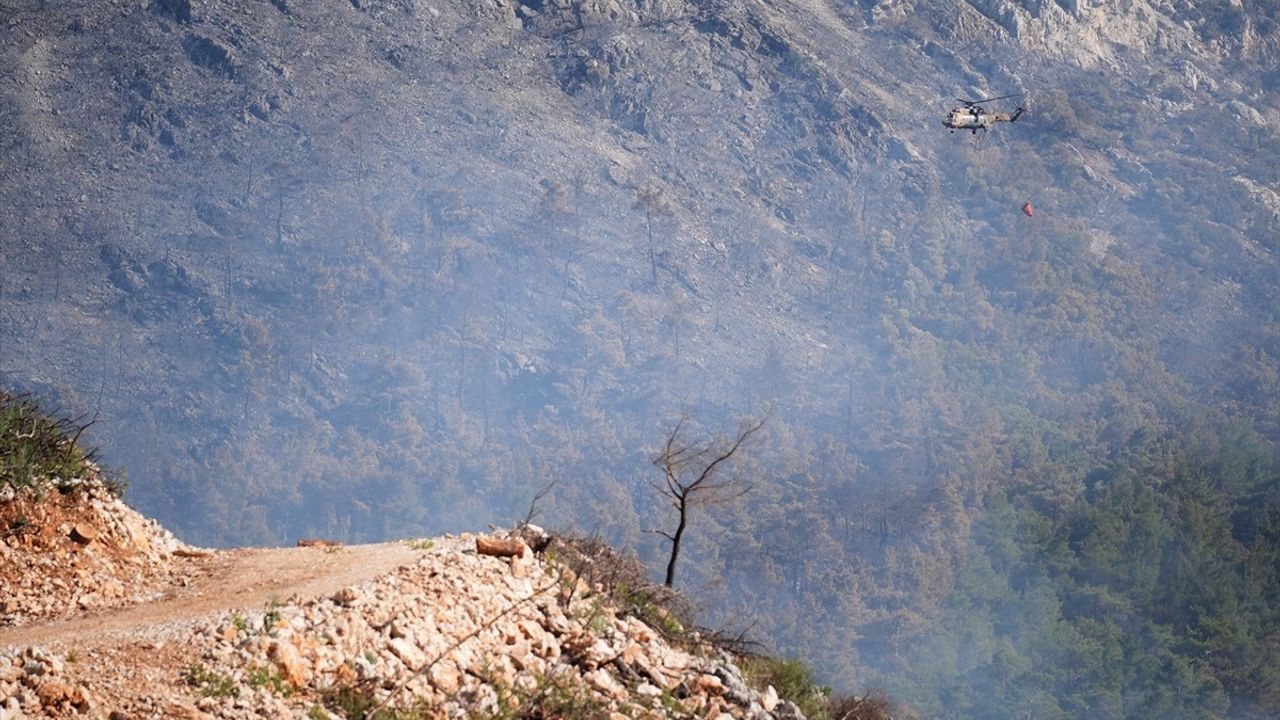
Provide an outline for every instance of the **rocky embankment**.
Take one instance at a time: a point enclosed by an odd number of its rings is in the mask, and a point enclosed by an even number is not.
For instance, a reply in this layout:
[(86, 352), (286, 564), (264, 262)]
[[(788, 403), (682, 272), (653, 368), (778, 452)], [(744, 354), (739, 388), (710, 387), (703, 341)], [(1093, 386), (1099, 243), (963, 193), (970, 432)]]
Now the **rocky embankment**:
[[(294, 595), (265, 604), (188, 617), (158, 617), (157, 622), (97, 638), (71, 632), (38, 646), (5, 646), (0, 632), (0, 719), (47, 717), (138, 718), (165, 717), (275, 718), (456, 717), (745, 718), (800, 717), (799, 710), (769, 687), (751, 688), (730, 654), (683, 627), (646, 593), (616, 583), (616, 555), (594, 560), (568, 541), (532, 542), (547, 549), (536, 554), (521, 538), (505, 541), (510, 557), (491, 555), (490, 536), (464, 535), (406, 542), (414, 552), (393, 571), (317, 596)], [(77, 598), (111, 596), (114, 603), (143, 603), (165, 580), (182, 585), (185, 565), (177, 543), (153, 525), (141, 536), (127, 534), (131, 512), (90, 492), (81, 500), (123, 523), (89, 541), (71, 539), (80, 550), (61, 547), (60, 540), (45, 544), (6, 540), (6, 600), (22, 610), (5, 616), (39, 624), (86, 608)], [(45, 579), (55, 566), (88, 566), (109, 554), (118, 563), (72, 574), (68, 592), (9, 593), (11, 587), (61, 587)], [(143, 562), (92, 548), (112, 534), (149, 540), (132, 546), (135, 555), (152, 552)], [(140, 590), (125, 581), (122, 591), (104, 594), (91, 586), (108, 574), (104, 567), (120, 572), (105, 583), (110, 587), (136, 568), (148, 569)], [(338, 559), (357, 548), (297, 548), (299, 559)], [(47, 535), (77, 535), (73, 523)], [(609, 573), (597, 572), (592, 561), (609, 565)]]
[(209, 554), (187, 546), (153, 520), (147, 519), (126, 505), (102, 481), (73, 481), (57, 489), (19, 493), (8, 487), (0, 490), (0, 627), (22, 625), (34, 620), (65, 617), (91, 610), (100, 610), (145, 602), (158, 596), (167, 587), (182, 583), (187, 569), (181, 560)]

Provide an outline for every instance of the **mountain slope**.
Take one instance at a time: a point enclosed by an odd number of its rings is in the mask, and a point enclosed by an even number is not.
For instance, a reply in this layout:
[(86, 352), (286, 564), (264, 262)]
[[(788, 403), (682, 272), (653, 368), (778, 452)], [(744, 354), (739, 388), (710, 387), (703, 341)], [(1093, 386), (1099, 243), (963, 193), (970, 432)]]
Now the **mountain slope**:
[[(759, 618), (785, 646), (809, 650), (836, 684), (859, 688), (935, 633), (969, 566), (972, 530), (1002, 498), (1054, 519), (1080, 502), (1096, 473), (1142, 472), (1156, 486), (1173, 462), (1153, 470), (1148, 458), (1209, 453), (1241, 422), (1270, 444), (1280, 438), (1280, 302), (1277, 297), (1276, 18), (1269, 6), (979, 2), (641, 3), (165, 2), (142, 7), (80, 4), (10, 12), (3, 37), (2, 236), (0, 371), (6, 381), (98, 418), (91, 433), (131, 472), (130, 499), (195, 543), (267, 542), (314, 534), (364, 541), (456, 530), (522, 517), (537, 489), (558, 480), (542, 508), (558, 521), (600, 531), (656, 560), (666, 516), (647, 485), (651, 451), (685, 412), (707, 436), (767, 413), (769, 434), (737, 468), (753, 492), (698, 516), (690, 541), (688, 582), (704, 587), (715, 618)], [(937, 122), (955, 98), (1017, 93), (1029, 114), (982, 137), (947, 133)]]

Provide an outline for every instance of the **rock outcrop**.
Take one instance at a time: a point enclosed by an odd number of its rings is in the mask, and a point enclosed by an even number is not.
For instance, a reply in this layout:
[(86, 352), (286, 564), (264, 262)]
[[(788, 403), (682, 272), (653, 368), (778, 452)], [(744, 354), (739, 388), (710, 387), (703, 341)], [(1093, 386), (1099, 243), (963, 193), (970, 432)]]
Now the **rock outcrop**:
[(178, 582), (172, 561), (176, 555), (196, 556), (204, 552), (182, 543), (157, 523), (132, 510), (97, 478), (73, 482), (41, 493), (18, 493), (6, 488), (0, 496), (0, 586), (5, 587), (0, 599), (0, 626), (22, 625), (34, 619), (48, 619), (142, 602), (154, 596), (162, 587)]
[[(729, 652), (676, 622), (644, 590), (620, 589), (583, 567), (584, 553), (603, 553), (601, 563), (615, 568), (619, 558), (598, 544), (565, 545), (560, 554), (544, 535), (476, 536), (466, 534), (406, 542), (418, 555), (389, 573), (321, 595), (296, 595), (260, 606), (158, 621), (106, 641), (67, 632), (42, 646), (0, 646), (0, 720), (47, 717), (334, 718), (368, 716), (378, 708), (418, 713), (412, 717), (652, 717), (747, 718), (798, 717), (798, 711), (769, 687), (753, 689)], [(178, 560), (194, 552), (95, 485), (70, 494), (8, 500), (1, 508), (33, 515), (42, 530), (10, 536), (5, 546), (6, 599), (8, 623), (46, 621), (112, 605), (146, 606), (150, 595), (168, 583), (184, 585), (189, 567)], [(348, 547), (290, 549), (313, 558), (352, 552)]]

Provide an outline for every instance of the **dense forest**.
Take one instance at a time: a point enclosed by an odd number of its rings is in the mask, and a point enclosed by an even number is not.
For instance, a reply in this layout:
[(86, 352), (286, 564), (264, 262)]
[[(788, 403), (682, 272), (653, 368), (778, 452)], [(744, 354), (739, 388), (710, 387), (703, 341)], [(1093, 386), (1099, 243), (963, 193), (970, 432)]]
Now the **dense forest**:
[(1280, 678), (1277, 674), (1280, 548), (1280, 468), (1252, 437), (1237, 431), (1220, 438), (1194, 437), (1197, 451), (1173, 450), (1152, 435), (1137, 433), (1117, 459), (1087, 475), (1084, 492), (1067, 505), (1046, 506), (1018, 491), (996, 493), (971, 538), (940, 627), (901, 664), (916, 685), (909, 692), (932, 717), (986, 716), (1081, 717), (1269, 717), (1280, 704)]
[[(174, 0), (110, 11), (79, 1), (11, 15), (3, 36), (0, 178), (0, 382), (93, 423), (86, 435), (129, 474), (127, 500), (192, 542), (228, 546), (322, 536), (354, 542), (482, 528), (523, 519), (540, 490), (540, 522), (598, 534), (662, 567), (671, 520), (653, 460), (681, 417), (693, 443), (766, 422), (722, 474), (743, 489), (694, 509), (679, 578), (707, 622), (809, 660), (826, 683), (854, 692), (881, 685), (926, 717), (1273, 717), (1278, 706), (1277, 447), (1280, 437), (1280, 113), (1273, 8), (1150, 6), (1151, 30), (1121, 9), (953, 2), (793, 4), (639, 3), (189, 2)], [(1013, 94), (1029, 108), (1022, 120), (982, 135), (950, 134), (937, 122), (954, 98)]]

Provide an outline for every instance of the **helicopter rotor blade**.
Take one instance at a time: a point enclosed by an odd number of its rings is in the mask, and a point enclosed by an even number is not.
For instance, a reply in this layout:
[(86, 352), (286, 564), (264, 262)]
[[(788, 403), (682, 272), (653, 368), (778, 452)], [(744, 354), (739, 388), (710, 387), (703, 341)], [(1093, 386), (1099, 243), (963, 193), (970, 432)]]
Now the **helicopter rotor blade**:
[(994, 97), (976, 101), (970, 101), (974, 104), (978, 104), (1020, 96), (1024, 93), (1016, 93), (1003, 96)]

